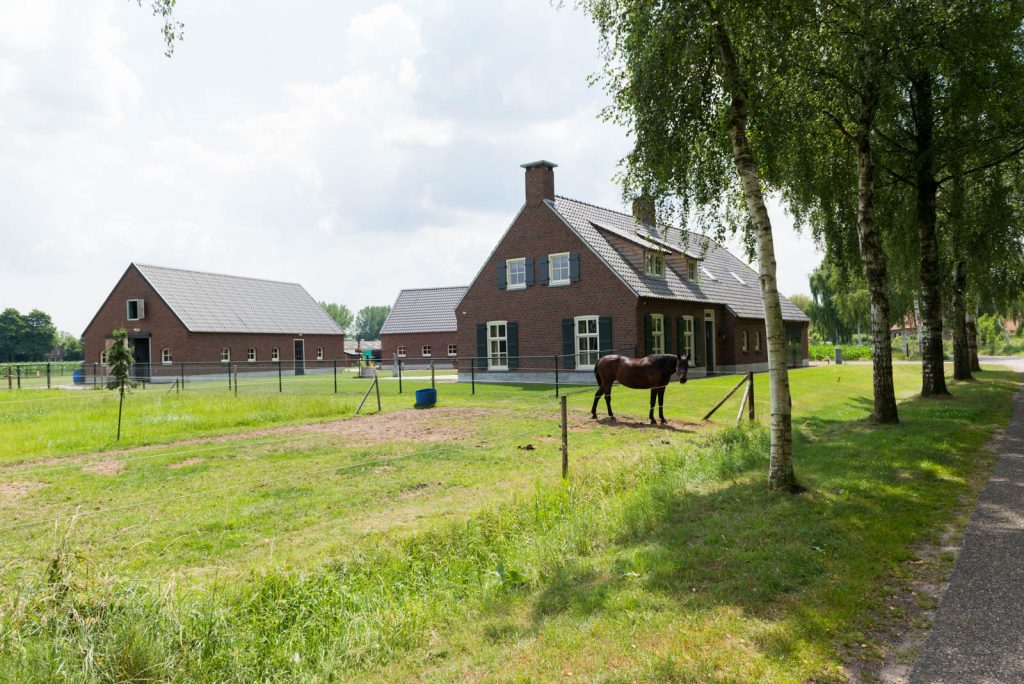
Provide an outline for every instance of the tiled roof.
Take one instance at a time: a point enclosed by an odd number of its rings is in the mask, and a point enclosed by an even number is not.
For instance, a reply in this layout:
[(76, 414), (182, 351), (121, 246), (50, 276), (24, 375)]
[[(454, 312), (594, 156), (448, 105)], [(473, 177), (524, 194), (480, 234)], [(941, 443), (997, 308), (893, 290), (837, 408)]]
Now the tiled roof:
[(267, 333), (276, 334), (343, 334), (337, 324), (299, 284), (140, 264), (133, 264), (191, 332)]
[(467, 286), (415, 289), (406, 289), (401, 291), (392, 309), (381, 330), (381, 334), (424, 332), (444, 332), (455, 331), (457, 327), (455, 308), (468, 290)]
[[(704, 236), (662, 225), (654, 226), (639, 223), (630, 215), (556, 195), (554, 201), (545, 200), (639, 297), (724, 304), (739, 318), (764, 318), (764, 313), (757, 273), (716, 242)], [(649, 249), (670, 249), (701, 260), (699, 278), (693, 282), (666, 265), (665, 278), (649, 276), (633, 265), (613, 244), (615, 237)], [(782, 310), (784, 321), (809, 321), (808, 316), (782, 296)]]

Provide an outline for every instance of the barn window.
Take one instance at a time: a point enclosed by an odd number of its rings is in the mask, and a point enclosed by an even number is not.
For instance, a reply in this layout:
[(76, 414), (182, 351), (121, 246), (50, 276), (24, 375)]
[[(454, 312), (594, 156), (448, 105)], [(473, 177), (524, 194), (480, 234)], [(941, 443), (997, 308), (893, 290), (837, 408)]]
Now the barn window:
[(682, 326), (681, 342), (682, 352), (692, 362), (694, 358), (694, 322), (692, 316), (684, 316), (681, 318)]
[(127, 301), (127, 320), (131, 321), (143, 319), (145, 317), (144, 304), (144, 300), (140, 299), (131, 299)]
[(397, 356), (401, 357), (405, 357), (406, 355), (406, 347), (404, 346), (398, 346), (396, 350), (396, 352)]
[(248, 362), (253, 362), (257, 361), (257, 351), (255, 347), (249, 347), (247, 357)]
[(323, 347), (317, 347), (316, 352), (316, 359), (322, 361), (324, 358), (324, 354)]
[(596, 364), (599, 357), (599, 320), (597, 316), (575, 317), (576, 363), (576, 369), (592, 369)]
[(754, 351), (761, 351), (761, 340), (760, 331), (754, 331)]
[(647, 275), (659, 277), (664, 277), (664, 253), (653, 251), (645, 251), (645, 270)]
[(161, 354), (161, 359), (162, 363), (168, 365), (172, 363), (172, 354), (171, 349), (167, 348), (163, 348)]
[(432, 354), (432, 349), (431, 345), (424, 345), (421, 349), (421, 355), (424, 357), (430, 357)]
[(741, 347), (743, 352), (748, 352), (748, 332), (744, 329), (741, 333)]
[(524, 289), (526, 286), (526, 262), (525, 258), (517, 258), (515, 259), (510, 259), (506, 261), (507, 273), (507, 289), (511, 290), (516, 289)]
[(651, 339), (652, 347), (649, 353), (654, 354), (661, 354), (665, 353), (664, 336), (664, 319), (663, 315), (657, 314), (651, 314)]
[(457, 348), (455, 344), (449, 344), (447, 350), (447, 356), (453, 357), (457, 355)]
[(488, 370), (508, 370), (508, 344), (507, 321), (494, 321), (487, 324), (488, 362)]
[(102, 365), (107, 365), (108, 359), (107, 355), (107, 351), (103, 350), (105, 351), (100, 352), (99, 357), (99, 363)]
[(271, 350), (271, 361), (276, 362), (280, 362), (280, 351), (278, 347), (273, 347)]
[(570, 283), (570, 258), (569, 253), (561, 253), (557, 254), (551, 254), (548, 259), (549, 265), (549, 285), (562, 285)]
[(221, 352), (221, 362), (224, 363), (230, 362), (230, 347), (222, 347)]

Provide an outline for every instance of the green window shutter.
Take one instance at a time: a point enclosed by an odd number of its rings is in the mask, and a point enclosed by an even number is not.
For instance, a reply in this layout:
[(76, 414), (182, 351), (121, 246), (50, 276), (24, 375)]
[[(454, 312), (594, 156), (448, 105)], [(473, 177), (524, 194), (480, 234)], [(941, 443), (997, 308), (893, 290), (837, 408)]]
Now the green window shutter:
[(538, 281), (540, 285), (545, 286), (549, 283), (549, 256), (538, 257), (537, 262), (539, 270), (539, 277)]
[(482, 323), (477, 324), (477, 337), (476, 354), (479, 359), (475, 362), (478, 368), (481, 367), (486, 368), (486, 357), (488, 356), (487, 341), (487, 325)]
[(561, 366), (567, 369), (575, 369), (575, 324), (573, 319), (562, 319), (562, 352), (563, 356), (560, 361)]
[(508, 366), (509, 370), (518, 369), (519, 365), (518, 334), (518, 326), (517, 322), (509, 321), (506, 328), (507, 336)]
[(664, 341), (663, 345), (664, 353), (669, 354), (673, 354), (672, 335), (672, 318), (669, 316), (663, 316), (663, 329)]
[(704, 348), (705, 344), (704, 333), (704, 321), (695, 315), (694, 320), (694, 355), (695, 357), (693, 361), (694, 365), (704, 365)]
[(498, 288), (503, 290), (506, 289), (507, 282), (506, 273), (506, 262), (503, 260), (497, 264), (497, 276)]
[(645, 356), (650, 354), (653, 347), (652, 322), (652, 318), (650, 314), (644, 314), (644, 346), (643, 353)]
[(684, 354), (684, 342), (685, 318), (679, 317), (676, 322), (676, 349), (675, 351), (676, 355), (681, 356)]
[(601, 316), (599, 319), (599, 356), (604, 356), (612, 353), (612, 345), (613, 341), (612, 332), (612, 318), (607, 316)]
[(570, 282), (577, 282), (580, 280), (579, 265), (579, 252), (571, 252), (569, 256), (570, 276)]
[(535, 284), (534, 269), (534, 259), (531, 257), (525, 257), (525, 282), (527, 287), (533, 286)]

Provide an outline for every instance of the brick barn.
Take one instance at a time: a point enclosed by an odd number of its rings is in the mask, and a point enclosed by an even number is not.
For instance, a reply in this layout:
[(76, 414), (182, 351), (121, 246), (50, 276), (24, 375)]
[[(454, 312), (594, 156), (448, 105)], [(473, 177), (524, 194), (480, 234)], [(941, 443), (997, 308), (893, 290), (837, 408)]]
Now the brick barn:
[(105, 375), (106, 353), (114, 329), (126, 328), (136, 363), (133, 374), (144, 380), (199, 374), (224, 373), (234, 365), (239, 372), (276, 371), (280, 368), (300, 375), (308, 370), (330, 367), (334, 359), (344, 359), (344, 335), (336, 323), (300, 284), (139, 264), (130, 264), (83, 333), (86, 372)]
[(405, 289), (401, 291), (381, 330), (381, 357), (386, 364), (392, 362), (396, 357), (406, 359), (405, 363), (411, 365), (425, 365), (434, 360), (435, 365), (449, 366), (455, 363), (458, 352), (455, 307), (466, 293), (466, 286), (414, 289)]
[[(492, 381), (550, 381), (555, 364), (566, 381), (593, 382), (593, 367), (599, 357), (611, 352), (637, 356), (663, 352), (689, 355), (695, 377), (709, 372), (767, 371), (766, 334), (758, 274), (717, 243), (703, 236), (657, 223), (652, 202), (635, 201), (633, 216), (554, 194), (554, 163), (540, 161), (525, 164), (525, 202), (457, 306), (460, 378), (467, 379), (472, 356), (477, 378)], [(808, 364), (808, 317), (786, 298), (782, 299), (790, 367)]]

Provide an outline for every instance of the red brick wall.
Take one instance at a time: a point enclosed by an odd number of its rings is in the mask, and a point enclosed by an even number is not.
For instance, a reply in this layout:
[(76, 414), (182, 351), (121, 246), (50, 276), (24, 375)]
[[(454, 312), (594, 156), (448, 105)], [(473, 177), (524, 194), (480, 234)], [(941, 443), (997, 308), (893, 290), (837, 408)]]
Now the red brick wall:
[[(609, 316), (612, 320), (612, 347), (632, 349), (637, 342), (636, 297), (570, 229), (550, 207), (539, 202), (526, 205), (468, 290), (457, 310), (459, 356), (465, 359), (477, 354), (476, 324), (497, 320), (518, 321), (519, 356), (560, 354), (562, 350), (562, 319), (585, 315)], [(580, 280), (565, 286), (551, 287), (537, 284), (522, 290), (511, 291), (499, 289), (497, 279), (497, 264), (509, 258), (533, 257), (535, 272), (539, 274), (539, 258), (559, 252), (579, 252)], [(520, 365), (525, 369), (536, 362), (523, 358)]]
[[(204, 362), (210, 366), (196, 366), (188, 372), (222, 372), (223, 364), (219, 366), (222, 346), (231, 348), (231, 364), (237, 364), (239, 373), (259, 365), (265, 371), (271, 359), (271, 347), (280, 347), (280, 359), (290, 369), (294, 360), (294, 339), (305, 339), (306, 368), (331, 367), (333, 359), (344, 359), (344, 335), (325, 335), (217, 333), (189, 333), (155, 291), (134, 267), (130, 267), (104, 302), (82, 336), (87, 367), (98, 362), (100, 353), (105, 349), (107, 338), (115, 328), (126, 328), (130, 333), (151, 334), (151, 362), (154, 375), (179, 373), (179, 368), (171, 369), (161, 363), (161, 349), (170, 348), (174, 364)], [(127, 321), (126, 303), (128, 299), (145, 299), (145, 318), (137, 321)], [(249, 347), (257, 347), (257, 364), (248, 364), (247, 355)], [(324, 351), (324, 361), (316, 361), (316, 349), (319, 345)]]
[(382, 361), (387, 364), (392, 362), (399, 346), (405, 346), (405, 356), (410, 362), (414, 359), (420, 359), (423, 345), (430, 345), (432, 349), (432, 358), (437, 361), (454, 361), (455, 357), (449, 357), (447, 351), (448, 344), (458, 345), (458, 334), (455, 330), (450, 332), (436, 332), (389, 334), (381, 335), (381, 341)]

